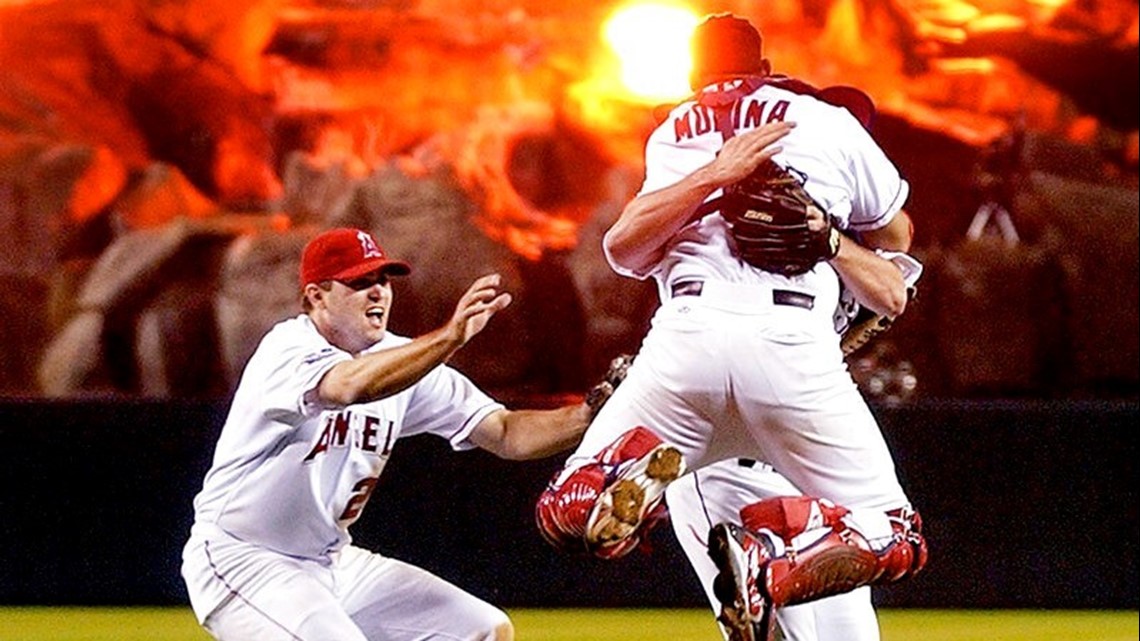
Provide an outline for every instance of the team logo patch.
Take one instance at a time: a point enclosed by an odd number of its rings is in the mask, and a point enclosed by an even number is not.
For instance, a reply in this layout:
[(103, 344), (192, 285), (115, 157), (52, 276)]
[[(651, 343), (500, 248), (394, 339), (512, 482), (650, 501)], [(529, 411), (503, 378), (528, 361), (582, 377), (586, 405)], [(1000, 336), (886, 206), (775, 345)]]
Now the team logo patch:
[(326, 347), (317, 352), (306, 357), (301, 361), (305, 365), (309, 365), (332, 356), (335, 352), (334, 348)]
[(362, 231), (358, 231), (357, 236), (362, 246), (363, 254), (363, 258), (382, 258), (383, 255), (378, 245), (372, 236)]

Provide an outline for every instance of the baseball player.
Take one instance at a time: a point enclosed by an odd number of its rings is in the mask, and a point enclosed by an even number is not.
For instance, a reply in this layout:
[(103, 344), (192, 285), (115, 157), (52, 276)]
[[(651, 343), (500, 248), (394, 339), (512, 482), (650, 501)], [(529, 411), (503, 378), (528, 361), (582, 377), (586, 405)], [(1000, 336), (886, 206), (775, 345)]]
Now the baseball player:
[[(664, 497), (668, 507), (653, 521), (669, 520), (675, 535), (698, 577), (715, 612), (719, 615), (721, 606), (714, 585), (719, 570), (708, 555), (710, 528), (720, 523), (738, 520), (741, 508), (766, 499), (799, 495), (799, 490), (767, 464), (742, 458), (721, 461), (682, 476), (668, 486)], [(868, 585), (853, 591), (774, 611), (782, 641), (879, 641), (878, 628)], [(595, 412), (600, 410), (624, 380), (634, 359), (633, 355), (623, 354), (613, 359), (601, 383), (592, 388), (587, 396), (587, 402)], [(837, 316), (837, 330), (846, 330), (846, 314)], [(722, 626), (725, 639), (730, 638), (729, 631)], [(653, 525), (647, 522), (642, 528), (647, 532)]]
[[(678, 105), (648, 139), (644, 185), (604, 237), (604, 250), (611, 265), (620, 275), (656, 281), (662, 302), (625, 381), (599, 413), (579, 445), (539, 499), (535, 516), (546, 539), (556, 546), (616, 558), (636, 545), (645, 518), (657, 509), (667, 486), (684, 472), (724, 459), (747, 457), (768, 462), (808, 496), (776, 498), (745, 506), (737, 523), (719, 523), (710, 533), (710, 552), (726, 589), (717, 591), (722, 621), (734, 640), (766, 639), (772, 630), (772, 609), (910, 576), (926, 564), (926, 548), (918, 518), (897, 479), (892, 458), (876, 422), (846, 368), (833, 320), (842, 281), (860, 305), (891, 319), (904, 312), (908, 293), (902, 272), (894, 262), (870, 249), (907, 250), (913, 233), (904, 205), (908, 184), (853, 115), (771, 75), (770, 63), (762, 57), (760, 33), (747, 21), (724, 13), (704, 20), (694, 33), (693, 99)], [(823, 240), (788, 246), (779, 236), (749, 239), (737, 236), (727, 214), (708, 205), (771, 161), (784, 174), (798, 175), (816, 211), (810, 228), (823, 231)], [(757, 265), (767, 247), (786, 257), (801, 251), (809, 268), (795, 273)], [(843, 241), (847, 233), (861, 242)]]
[(390, 277), (409, 274), (409, 264), (389, 258), (369, 233), (341, 227), (318, 235), (303, 250), (300, 273), (304, 313), (275, 325), (264, 337), (245, 368), (218, 441), (212, 465), (194, 502), (195, 520), (183, 554), (182, 572), (196, 617), (210, 634), (222, 641), (407, 641), (437, 638), (476, 641), (512, 640), (513, 627), (503, 611), (422, 569), (351, 545), (349, 527), (358, 519), (399, 437), (427, 433), (446, 438), (455, 450), (480, 447), (507, 459), (543, 457), (570, 448), (580, 437), (591, 415), (584, 403), (546, 411), (508, 411), (445, 362), (512, 301), (495, 274), (477, 279), (460, 299), (448, 323), (413, 340), (386, 332), (393, 299)]
[[(798, 489), (766, 463), (746, 458), (720, 461), (682, 476), (668, 486), (665, 493), (669, 519), (675, 535), (698, 577), (715, 612), (720, 613), (721, 605), (714, 588), (719, 570), (710, 557), (710, 530), (721, 523), (740, 521), (741, 510), (763, 501), (803, 495)], [(868, 585), (851, 591), (775, 611), (778, 627), (784, 641), (880, 641), (880, 632)], [(845, 287), (833, 319), (845, 354), (858, 349), (888, 326), (868, 319), (859, 324), (854, 320), (865, 317)], [(898, 265), (909, 288), (913, 291), (922, 272), (921, 264), (906, 254), (884, 251)], [(721, 625), (726, 639), (732, 639), (730, 631)], [(627, 361), (632, 363), (632, 356), (622, 356)]]

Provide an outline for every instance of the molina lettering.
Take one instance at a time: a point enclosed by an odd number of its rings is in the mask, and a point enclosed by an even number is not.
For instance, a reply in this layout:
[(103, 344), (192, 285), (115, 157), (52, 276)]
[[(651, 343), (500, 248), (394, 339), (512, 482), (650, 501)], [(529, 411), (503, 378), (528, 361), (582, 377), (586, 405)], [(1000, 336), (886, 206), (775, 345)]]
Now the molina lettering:
[[(763, 124), (787, 120), (790, 104), (789, 100), (778, 100), (772, 103), (751, 98), (747, 98), (734, 104), (731, 109), (731, 118), (734, 129), (740, 131), (756, 128)], [(688, 110), (674, 119), (673, 126), (676, 142), (719, 131), (714, 127), (715, 117), (712, 108), (696, 104)]]

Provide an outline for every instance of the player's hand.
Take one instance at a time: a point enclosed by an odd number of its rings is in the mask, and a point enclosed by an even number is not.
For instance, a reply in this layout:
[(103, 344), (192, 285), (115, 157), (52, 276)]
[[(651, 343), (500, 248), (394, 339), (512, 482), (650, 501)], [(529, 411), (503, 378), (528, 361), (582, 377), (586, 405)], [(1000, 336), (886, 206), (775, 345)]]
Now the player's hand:
[(739, 134), (728, 139), (713, 162), (709, 166), (715, 177), (715, 181), (722, 186), (738, 182), (750, 174), (762, 163), (770, 159), (783, 148), (773, 144), (784, 137), (795, 127), (795, 123), (778, 121), (765, 124), (760, 127)]
[(474, 281), (459, 301), (450, 322), (450, 327), (460, 345), (466, 344), (469, 340), (484, 329), (494, 314), (507, 307), (512, 302), (512, 295), (500, 289), (502, 276), (495, 273), (481, 277)]

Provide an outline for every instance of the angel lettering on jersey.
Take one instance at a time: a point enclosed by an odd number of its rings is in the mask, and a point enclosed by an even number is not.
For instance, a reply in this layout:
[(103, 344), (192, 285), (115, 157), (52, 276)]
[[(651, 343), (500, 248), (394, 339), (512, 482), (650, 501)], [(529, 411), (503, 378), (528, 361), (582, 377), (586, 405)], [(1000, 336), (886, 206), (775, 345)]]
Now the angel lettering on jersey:
[[(363, 451), (376, 453), (385, 458), (390, 454), (393, 440), (394, 422), (389, 420), (386, 427), (381, 427), (382, 419), (371, 415), (360, 416), (348, 411), (328, 413), (324, 416), (320, 433), (312, 449), (303, 460), (307, 463), (314, 460), (316, 456), (332, 448), (354, 447)], [(357, 430), (350, 429), (354, 423), (358, 425)], [(381, 430), (386, 433), (381, 436)]]

